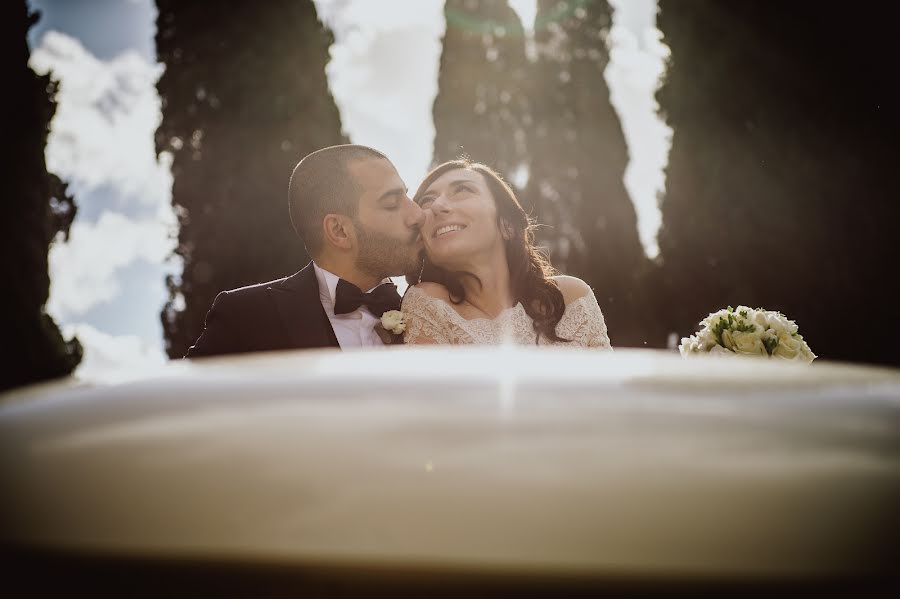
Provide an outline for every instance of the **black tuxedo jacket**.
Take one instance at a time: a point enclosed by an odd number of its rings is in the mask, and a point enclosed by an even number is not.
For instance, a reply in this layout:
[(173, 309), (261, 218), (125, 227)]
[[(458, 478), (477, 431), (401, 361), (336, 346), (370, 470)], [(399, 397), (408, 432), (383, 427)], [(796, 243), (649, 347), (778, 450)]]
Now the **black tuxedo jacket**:
[(274, 281), (222, 292), (217, 295), (206, 317), (204, 331), (185, 356), (190, 358), (247, 352), (322, 347), (340, 347), (320, 300), (318, 284), (312, 262), (296, 274)]

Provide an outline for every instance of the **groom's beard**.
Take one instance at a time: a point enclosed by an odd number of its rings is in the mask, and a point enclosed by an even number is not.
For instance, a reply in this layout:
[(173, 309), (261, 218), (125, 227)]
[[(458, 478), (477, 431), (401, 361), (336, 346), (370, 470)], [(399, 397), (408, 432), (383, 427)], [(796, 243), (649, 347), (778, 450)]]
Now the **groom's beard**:
[(419, 233), (414, 231), (409, 238), (401, 239), (396, 238), (377, 232), (369, 231), (360, 222), (355, 222), (359, 247), (359, 253), (356, 265), (359, 270), (375, 277), (382, 278), (389, 276), (401, 276), (416, 270), (419, 265), (419, 259), (417, 241)]

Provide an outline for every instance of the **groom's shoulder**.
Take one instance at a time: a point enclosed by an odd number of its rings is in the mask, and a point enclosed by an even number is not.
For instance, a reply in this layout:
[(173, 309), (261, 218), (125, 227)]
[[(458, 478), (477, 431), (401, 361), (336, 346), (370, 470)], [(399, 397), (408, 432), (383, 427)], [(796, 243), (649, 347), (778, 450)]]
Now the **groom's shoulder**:
[(563, 295), (565, 304), (567, 305), (593, 292), (590, 286), (582, 280), (576, 277), (564, 275), (552, 276), (552, 279), (560, 290)]
[(275, 287), (281, 285), (291, 277), (287, 276), (281, 278), (245, 286), (223, 291), (223, 293), (230, 294), (245, 294), (262, 292), (271, 287)]
[(240, 298), (252, 296), (264, 293), (266, 289), (275, 286), (282, 284), (288, 277), (284, 277), (282, 278), (273, 280), (222, 291), (219, 295), (222, 296), (232, 298)]
[(297, 275), (292, 275), (277, 279), (222, 291), (215, 298), (214, 304), (220, 306), (223, 304), (233, 305), (238, 304), (245, 304), (259, 300), (267, 295), (267, 290), (281, 286)]

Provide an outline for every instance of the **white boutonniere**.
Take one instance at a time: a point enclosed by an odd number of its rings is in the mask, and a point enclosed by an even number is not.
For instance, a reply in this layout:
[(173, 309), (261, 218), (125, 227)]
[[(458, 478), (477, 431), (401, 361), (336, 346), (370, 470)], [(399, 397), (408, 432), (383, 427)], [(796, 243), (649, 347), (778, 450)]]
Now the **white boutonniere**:
[(376, 332), (385, 344), (389, 345), (400, 342), (401, 336), (406, 329), (406, 316), (403, 312), (396, 310), (391, 310), (383, 313), (381, 320), (375, 327)]
[(391, 310), (383, 313), (381, 317), (381, 323), (384, 329), (396, 335), (402, 334), (406, 328), (406, 316), (403, 312), (396, 310)]

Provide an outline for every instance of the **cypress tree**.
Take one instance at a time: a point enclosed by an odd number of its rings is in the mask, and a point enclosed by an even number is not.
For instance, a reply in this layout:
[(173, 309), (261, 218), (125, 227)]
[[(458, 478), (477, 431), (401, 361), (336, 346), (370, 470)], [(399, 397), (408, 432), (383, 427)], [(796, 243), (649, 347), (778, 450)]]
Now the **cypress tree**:
[(542, 239), (551, 247), (554, 264), (567, 273), (581, 277), (594, 287), (598, 301), (607, 319), (611, 338), (616, 345), (642, 345), (650, 334), (642, 289), (649, 266), (639, 239), (635, 209), (624, 186), (623, 178), (628, 161), (627, 146), (618, 117), (612, 105), (604, 74), (609, 58), (606, 37), (611, 24), (611, 10), (606, 0), (539, 0), (535, 29), (536, 55), (532, 85), (534, 124), (530, 130), (529, 143), (531, 162), (527, 196), (539, 221), (550, 226), (542, 231)]
[(2, 295), (0, 311), (4, 316), (4, 344), (10, 349), (4, 355), (0, 372), (0, 389), (68, 375), (81, 360), (82, 348), (77, 339), (65, 340), (55, 322), (44, 310), (49, 295), (48, 252), (51, 243), (59, 237), (66, 238), (77, 208), (66, 190), (66, 185), (46, 169), (45, 150), (50, 122), (56, 110), (55, 95), (57, 87), (49, 75), (39, 76), (28, 67), (30, 53), (26, 35), (39, 18), (38, 13), (30, 13), (24, 1), (3, 3), (4, 38), (12, 41), (3, 61), (4, 79), (9, 83), (7, 97), (13, 106), (6, 130), (8, 144), (13, 150), (6, 158), (8, 171), (6, 200), (10, 206), (0, 237), (0, 275), (8, 284)]
[(674, 133), (667, 178), (660, 243), (665, 292), (658, 310), (668, 315), (670, 329), (687, 335), (710, 310), (740, 303), (780, 310), (797, 321), (805, 338), (821, 358), (900, 364), (900, 351), (890, 319), (874, 318), (882, 306), (897, 305), (896, 264), (900, 248), (888, 229), (898, 216), (895, 170), (900, 158), (895, 132), (900, 130), (897, 93), (891, 89), (888, 73), (894, 71), (891, 4), (869, 4), (864, 8), (840, 11), (816, 2), (735, 2), (661, 0), (659, 25), (673, 57), (658, 100)]
[(527, 88), (528, 64), (525, 55), (524, 31), (518, 17), (505, 0), (447, 0), (445, 7), (446, 29), (441, 57), (438, 84), (439, 91), (433, 107), (435, 134), (433, 162), (438, 163), (455, 158), (464, 153), (476, 161), (488, 164), (510, 179), (526, 161), (526, 130), (530, 125)]
[(328, 87), (325, 72), (332, 35), (319, 21), (313, 0), (273, 0), (262, 3), (242, 0), (212, 11), (205, 3), (158, 0), (157, 45), (159, 58), (167, 67), (157, 86), (163, 103), (163, 119), (157, 133), (157, 151), (173, 153), (173, 203), (180, 225), (177, 254), (183, 261), (183, 274), (169, 279), (170, 299), (161, 314), (169, 357), (181, 357), (203, 330), (205, 316), (217, 292), (291, 274), (304, 265), (307, 256), (290, 223), (287, 205), (288, 180), (297, 161), (311, 151), (347, 141), (341, 130), (340, 117)]

